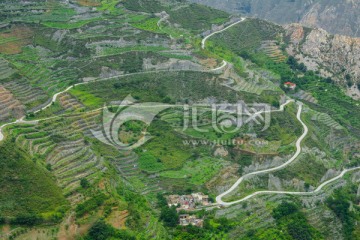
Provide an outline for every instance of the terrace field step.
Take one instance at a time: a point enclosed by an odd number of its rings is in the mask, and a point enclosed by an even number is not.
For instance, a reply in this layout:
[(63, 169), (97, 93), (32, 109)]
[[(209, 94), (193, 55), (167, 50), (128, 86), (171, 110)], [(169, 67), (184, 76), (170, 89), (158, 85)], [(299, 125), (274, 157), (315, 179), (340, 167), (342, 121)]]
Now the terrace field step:
[(30, 104), (37, 101), (44, 102), (48, 99), (48, 95), (42, 90), (41, 89), (36, 87), (32, 87), (26, 79), (22, 78), (23, 79), (17, 79), (13, 81), (5, 83), (4, 84), (5, 87), (13, 93), (16, 98), (20, 100), (23, 104)]
[(17, 119), (25, 115), (25, 106), (21, 104), (21, 102), (14, 98), (14, 97), (11, 92), (7, 90), (4, 86), (0, 85), (0, 120), (7, 121), (8, 121), (12, 118), (13, 118)]
[(77, 168), (84, 165), (84, 164), (91, 163), (99, 161), (98, 160), (95, 155), (91, 152), (88, 152), (82, 156), (78, 158), (74, 161), (70, 162), (67, 164), (57, 168), (53, 171), (55, 172), (57, 176), (61, 176), (64, 173), (69, 171), (70, 168), (72, 170)]
[(334, 129), (339, 130), (341, 130), (345, 128), (342, 126), (333, 119), (327, 114), (325, 113), (321, 113), (317, 112), (313, 117), (312, 119), (316, 121), (320, 121), (321, 122), (327, 126)]
[(92, 168), (97, 166), (99, 162), (97, 158), (95, 157), (91, 159), (93, 160), (88, 160), (87, 162), (83, 162), (80, 164), (75, 165), (74, 168), (68, 168), (64, 171), (60, 172), (56, 172), (55, 174), (59, 180), (60, 179), (71, 178), (76, 175), (79, 174), (86, 172), (92, 171)]
[(15, 70), (10, 67), (9, 66), (8, 62), (5, 59), (1, 58), (0, 59), (0, 80), (9, 78), (9, 77), (15, 73), (16, 73), (16, 70)]
[(84, 171), (76, 175), (72, 175), (67, 178), (62, 178), (57, 181), (60, 183), (61, 188), (65, 188), (72, 183), (79, 181), (83, 178), (85, 178), (90, 179), (92, 175), (96, 174), (100, 171), (97, 170), (101, 170), (100, 168), (96, 169), (95, 168), (91, 169), (88, 169), (88, 171)]
[(67, 93), (63, 93), (65, 94), (60, 95), (59, 100), (60, 104), (62, 105), (65, 110), (69, 110), (73, 111), (85, 109), (84, 105), (82, 104), (75, 98), (69, 94)]
[(46, 158), (47, 163), (49, 163), (53, 165), (59, 164), (61, 164), (57, 162), (68, 160), (66, 159), (71, 158), (72, 155), (76, 154), (80, 154), (86, 151), (83, 146), (74, 146), (73, 148), (69, 148), (61, 150), (56, 147), (55, 148), (53, 152), (47, 156), (47, 160)]
[(56, 168), (63, 166), (65, 163), (66, 165), (68, 164), (87, 153), (89, 150), (90, 152), (89, 148), (81, 146), (81, 147), (73, 151), (68, 151), (61, 156), (55, 160), (53, 158), (52, 162), (54, 169), (58, 169)]

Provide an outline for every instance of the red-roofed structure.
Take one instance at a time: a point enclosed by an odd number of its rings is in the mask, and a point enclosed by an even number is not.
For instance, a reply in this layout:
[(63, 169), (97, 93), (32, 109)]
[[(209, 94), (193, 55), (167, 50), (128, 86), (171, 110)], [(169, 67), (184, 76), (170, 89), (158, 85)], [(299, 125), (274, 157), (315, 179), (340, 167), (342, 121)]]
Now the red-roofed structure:
[(290, 82), (286, 82), (285, 84), (284, 82), (284, 87), (288, 88), (292, 90), (294, 90), (295, 89), (297, 85), (294, 83)]

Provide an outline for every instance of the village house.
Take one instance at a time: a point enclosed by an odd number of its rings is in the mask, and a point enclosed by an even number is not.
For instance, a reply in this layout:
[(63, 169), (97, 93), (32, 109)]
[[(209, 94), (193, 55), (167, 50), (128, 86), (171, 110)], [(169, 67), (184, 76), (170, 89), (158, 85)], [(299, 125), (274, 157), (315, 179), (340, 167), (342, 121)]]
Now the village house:
[(179, 225), (184, 226), (192, 225), (198, 227), (203, 227), (203, 219), (199, 219), (192, 215), (187, 214), (183, 214), (179, 216)]
[(193, 193), (189, 195), (170, 195), (167, 197), (168, 207), (177, 206), (177, 211), (184, 210), (186, 211), (193, 210), (199, 205), (201, 206), (205, 206), (209, 205), (209, 199), (208, 195), (204, 195), (203, 193)]
[(290, 82), (286, 82), (285, 84), (284, 82), (284, 87), (292, 90), (295, 90), (297, 86), (295, 83)]

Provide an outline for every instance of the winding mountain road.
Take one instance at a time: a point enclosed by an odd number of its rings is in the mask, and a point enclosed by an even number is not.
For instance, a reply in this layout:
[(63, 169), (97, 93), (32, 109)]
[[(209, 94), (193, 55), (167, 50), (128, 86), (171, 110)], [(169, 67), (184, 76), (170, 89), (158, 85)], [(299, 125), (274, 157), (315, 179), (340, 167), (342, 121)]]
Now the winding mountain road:
[[(67, 92), (73, 88), (75, 86), (80, 85), (87, 84), (92, 82), (109, 80), (128, 76), (149, 73), (168, 72), (169, 70), (156, 70), (157, 71), (137, 72), (138, 73), (124, 74), (120, 75), (106, 78), (92, 80), (92, 81), (78, 83), (71, 86), (70, 86), (64, 90), (54, 94), (50, 102), (46, 105), (40, 109), (35, 111), (34, 113), (37, 113), (48, 108), (49, 107), (54, 103), (59, 95)], [(7, 126), (20, 123), (29, 123), (29, 121), (22, 120), (26, 117), (24, 116), (19, 119), (13, 122), (7, 123), (0, 126), (0, 142), (3, 141), (4, 137), (2, 130)], [(205, 46), (206, 40), (212, 36), (218, 33), (222, 32), (239, 23), (245, 20), (247, 18), (240, 18), (242, 19), (232, 24), (221, 30), (214, 32), (207, 36), (202, 40), (202, 47), (204, 50)], [(220, 70), (227, 66), (228, 63), (224, 60), (223, 59), (223, 64), (219, 67), (217, 67), (213, 69), (208, 70), (204, 70), (204, 72), (211, 72)], [(171, 70), (169, 71), (181, 71), (179, 70)]]
[[(301, 195), (311, 195), (320, 191), (327, 185), (343, 177), (346, 173), (360, 169), (360, 167), (356, 167), (348, 169), (344, 169), (341, 174), (331, 179), (326, 181), (317, 187), (314, 191), (308, 192), (301, 192), (279, 191), (258, 191), (251, 194), (241, 199), (235, 201), (229, 202), (225, 202), (221, 199), (236, 189), (241, 183), (245, 179), (250, 176), (259, 174), (268, 173), (282, 169), (294, 162), (296, 158), (300, 155), (301, 151), (301, 143), (308, 133), (308, 128), (305, 123), (301, 120), (302, 104), (298, 102), (299, 106), (297, 114), (297, 118), (302, 125), (304, 129), (303, 133), (297, 141), (296, 144), (297, 151), (295, 153), (289, 160), (280, 166), (264, 170), (249, 173), (241, 177), (233, 184), (231, 188), (216, 197), (216, 201), (218, 205), (225, 206), (229, 206), (243, 202), (249, 199), (258, 195), (265, 194), (278, 194)], [(284, 110), (284, 106), (288, 103), (286, 103), (281, 106)]]
[[(287, 166), (293, 162), (301, 153), (301, 143), (308, 133), (308, 128), (305, 123), (301, 119), (302, 103), (298, 102), (299, 107), (298, 108), (297, 117), (298, 121), (302, 124), (304, 131), (296, 143), (296, 147), (297, 149), (294, 155), (286, 162), (280, 166), (255, 172), (249, 173), (239, 178), (231, 187), (231, 188), (216, 197), (216, 203), (213, 207), (217, 205), (226, 206), (230, 206), (247, 200), (255, 196), (262, 194), (279, 194), (302, 195), (308, 195), (316, 193), (322, 190), (322, 188), (331, 183), (343, 177), (347, 173), (351, 171), (360, 170), (360, 167), (355, 167), (350, 169), (346, 169), (341, 172), (341, 174), (323, 183), (319, 186), (312, 192), (298, 192), (276, 191), (259, 191), (251, 194), (239, 200), (234, 201), (230, 202), (224, 202), (222, 198), (235, 190), (241, 183), (247, 177), (259, 174), (268, 173), (285, 168)], [(107, 78), (97, 79), (91, 81), (78, 83), (68, 87), (68, 88), (53, 95), (50, 103), (38, 110), (33, 113), (36, 113), (49, 107), (56, 101), (58, 96), (63, 93), (67, 92), (75, 86), (86, 84), (98, 81), (103, 81), (108, 80), (134, 75), (149, 73), (167, 72), (170, 70), (158, 70), (156, 71), (140, 72), (136, 73), (119, 75)], [(41, 121), (57, 117), (57, 116), (31, 121), (24, 120), (25, 116), (13, 122), (7, 123), (0, 126), (0, 142), (4, 140), (4, 136), (2, 131), (5, 127), (10, 125), (22, 123), (35, 124)], [(218, 33), (225, 31), (233, 26), (246, 20), (246, 18), (241, 18), (241, 20), (231, 24), (223, 29), (212, 33), (207, 36), (202, 40), (201, 45), (202, 49), (205, 49), (206, 45), (206, 41), (212, 36)], [(261, 111), (256, 113), (255, 112), (255, 116), (263, 113), (270, 112), (275, 112), (284, 111), (284, 107), (291, 102), (294, 102), (294, 100), (288, 100), (286, 103), (282, 104), (278, 110)], [(209, 70), (203, 72), (216, 71), (223, 69), (228, 63), (223, 59), (223, 64), (219, 67)], [(104, 108), (98, 108), (89, 112), (97, 111)], [(177, 71), (182, 71), (180, 70), (174, 70)]]
[(258, 195), (265, 194), (279, 194), (298, 195), (312, 195), (321, 191), (324, 187), (337, 180), (343, 177), (346, 173), (357, 170), (360, 170), (360, 167), (353, 167), (355, 168), (346, 169), (341, 172), (341, 174), (323, 183), (317, 187), (314, 191), (308, 192), (299, 192), (279, 191), (258, 191), (243, 198), (239, 200), (231, 202), (224, 202), (220, 200), (220, 204), (218, 201), (218, 205), (227, 206), (229, 206), (243, 202), (249, 199)]
[(201, 41), (201, 45), (202, 49), (205, 49), (206, 43), (207, 40), (214, 35), (222, 32), (225, 31), (230, 28), (246, 20), (246, 18), (242, 17), (240, 20), (233, 23), (221, 30), (217, 31), (216, 31), (210, 34), (203, 38), (202, 43)]
[[(226, 206), (230, 206), (247, 200), (257, 195), (264, 194), (279, 194), (302, 195), (308, 195), (313, 194), (319, 192), (322, 188), (331, 183), (343, 177), (347, 172), (354, 171), (360, 169), (360, 167), (356, 167), (349, 169), (343, 170), (341, 174), (323, 183), (319, 186), (312, 192), (298, 192), (276, 191), (259, 191), (249, 195), (239, 200), (234, 201), (230, 202), (225, 202), (221, 199), (236, 189), (246, 177), (252, 176), (258, 174), (267, 173), (282, 169), (290, 164), (300, 155), (301, 151), (301, 143), (308, 133), (308, 128), (305, 123), (301, 119), (302, 103), (298, 102), (299, 106), (297, 114), (297, 118), (302, 125), (304, 129), (303, 133), (297, 141), (296, 146), (297, 149), (295, 153), (288, 161), (281, 165), (277, 167), (272, 168), (251, 173), (245, 175), (239, 178), (231, 187), (231, 188), (216, 197), (216, 203), (213, 207), (217, 205)], [(201, 48), (205, 49), (207, 40), (214, 35), (222, 32), (246, 20), (246, 18), (240, 18), (242, 19), (232, 24), (221, 30), (214, 32), (203, 38), (201, 44)], [(285, 103), (281, 105), (279, 110), (272, 110), (269, 112), (283, 111), (285, 106), (286, 105), (294, 100), (290, 100)], [(263, 112), (259, 112), (254, 115), (265, 113)]]
[[(33, 112), (35, 114), (50, 107), (57, 100), (58, 96), (62, 94), (67, 92), (76, 86), (83, 85), (96, 82), (112, 80), (113, 79), (124, 77), (132, 76), (136, 75), (152, 73), (169, 72), (191, 71), (198, 72), (210, 72), (217, 71), (222, 69), (227, 65), (227, 61), (223, 61), (223, 64), (219, 67), (213, 69), (207, 70), (156, 70), (152, 71), (140, 72), (125, 74), (118, 75), (106, 78), (98, 78), (90, 81), (77, 83), (75, 84), (70, 86), (64, 90), (54, 94), (52, 97), (50, 102), (46, 105), (40, 109)], [(3, 129), (7, 126), (20, 123), (27, 123), (32, 124), (36, 122), (50, 119), (53, 117), (41, 119), (34, 121), (28, 121), (24, 120), (25, 116), (22, 116), (22, 117), (13, 122), (7, 123), (4, 124), (0, 126), (0, 142), (4, 140), (4, 138)]]
[[(301, 148), (301, 143), (308, 133), (308, 128), (305, 124), (301, 119), (302, 106), (304, 106), (299, 101), (298, 105), (299, 105), (297, 114), (297, 118), (302, 125), (304, 129), (303, 133), (297, 141), (296, 143), (296, 147), (297, 149), (295, 153), (288, 161), (281, 165), (277, 167), (272, 168), (249, 173), (239, 178), (231, 187), (231, 188), (216, 197), (216, 202), (221, 205), (226, 206), (232, 205), (241, 202), (250, 198), (258, 194), (254, 193), (241, 200), (230, 202), (226, 202), (222, 201), (222, 198), (230, 193), (236, 189), (241, 183), (247, 177), (259, 174), (272, 172), (284, 168), (293, 162), (300, 154), (302, 149)], [(285, 106), (288, 102), (280, 106), (280, 111), (283, 111)]]

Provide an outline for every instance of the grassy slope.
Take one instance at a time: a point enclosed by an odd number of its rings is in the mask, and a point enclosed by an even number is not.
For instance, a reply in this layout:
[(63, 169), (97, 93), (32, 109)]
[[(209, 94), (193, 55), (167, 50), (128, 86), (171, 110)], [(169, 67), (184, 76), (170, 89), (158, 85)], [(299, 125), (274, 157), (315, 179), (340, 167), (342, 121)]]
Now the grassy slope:
[[(75, 91), (70, 92), (81, 100), (85, 92), (90, 93), (97, 98), (101, 98), (104, 102), (118, 101), (123, 99), (130, 94), (135, 98), (143, 102), (163, 102), (170, 97), (171, 102), (184, 102), (187, 100), (191, 100), (195, 102), (201, 101), (209, 97), (214, 97), (218, 100), (225, 100), (229, 102), (236, 102), (238, 98), (248, 102), (268, 102), (269, 93), (264, 93), (259, 96), (243, 92), (238, 92), (221, 85), (222, 80), (213, 76), (214, 75), (198, 72), (170, 72), (166, 73), (161, 73), (141, 74), (107, 81), (92, 83), (85, 85), (77, 86)], [(98, 108), (103, 105), (97, 105)]]
[(279, 26), (262, 20), (256, 19), (247, 19), (246, 21), (231, 28), (226, 31), (216, 35), (211, 38), (210, 41), (214, 42), (216, 46), (221, 46), (230, 50), (238, 54), (244, 51), (251, 51), (255, 50), (260, 46), (262, 41), (271, 40), (276, 40), (279, 33), (283, 32), (283, 29)]
[[(176, 23), (181, 25), (181, 27), (192, 31), (197, 32), (204, 30), (210, 29), (213, 24), (220, 24), (225, 22), (228, 20), (229, 14), (224, 12), (204, 6), (196, 4), (191, 4), (183, 5), (180, 7), (173, 7), (177, 5), (167, 6), (163, 5), (158, 1), (131, 0), (123, 2), (123, 3), (126, 8), (133, 11), (145, 12), (150, 13), (157, 13), (162, 11), (166, 11), (171, 16), (169, 20), (172, 23)], [(177, 1), (168, 1), (174, 3)]]
[(59, 207), (66, 204), (66, 201), (63, 196), (60, 189), (56, 185), (54, 181), (45, 170), (42, 169), (33, 162), (30, 156), (16, 148), (14, 146), (11, 142), (7, 142), (0, 145), (0, 167), (1, 171), (0, 180), (0, 216), (10, 217), (14, 217), (20, 214), (32, 213), (33, 214), (40, 214), (53, 211)]

